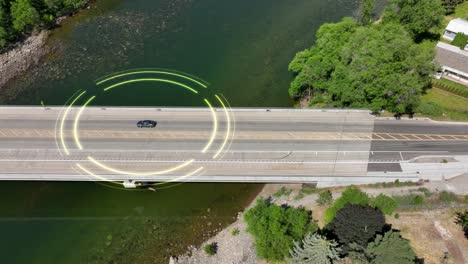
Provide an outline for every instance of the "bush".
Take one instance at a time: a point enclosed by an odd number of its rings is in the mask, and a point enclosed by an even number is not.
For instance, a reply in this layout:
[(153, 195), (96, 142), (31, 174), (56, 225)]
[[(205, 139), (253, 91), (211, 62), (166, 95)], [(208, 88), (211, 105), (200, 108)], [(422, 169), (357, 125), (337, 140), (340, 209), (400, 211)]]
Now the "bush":
[(416, 195), (412, 200), (412, 204), (415, 205), (420, 205), (424, 203), (424, 196), (420, 195)]
[(458, 95), (463, 97), (468, 98), (468, 87), (464, 85), (445, 79), (433, 79), (432, 84), (433, 86), (438, 88)]
[(466, 35), (460, 32), (461, 33), (457, 33), (454, 39), (451, 44), (458, 47), (463, 50), (467, 44), (468, 40), (468, 35)]
[(439, 194), (439, 200), (442, 202), (447, 203), (451, 203), (457, 201), (458, 199), (457, 195), (451, 192), (443, 191)]
[(375, 208), (379, 208), (383, 213), (387, 215), (391, 215), (398, 206), (398, 204), (396, 200), (391, 197), (387, 196), (383, 194), (380, 194), (370, 202), (371, 206)]
[(455, 223), (461, 226), (464, 232), (465, 237), (468, 238), (468, 210), (466, 210), (462, 212), (457, 212), (456, 214)]
[(326, 210), (325, 215), (325, 219), (326, 223), (330, 223), (335, 216), (337, 211), (343, 208), (346, 204), (365, 205), (369, 204), (369, 198), (367, 194), (363, 192), (358, 188), (354, 186), (349, 186), (343, 192), (340, 198), (336, 199), (334, 203), (331, 207)]
[(204, 250), (207, 255), (212, 256), (216, 254), (217, 252), (218, 247), (216, 242), (215, 242), (205, 245)]
[(420, 195), (410, 194), (408, 195), (396, 196), (392, 196), (393, 200), (394, 198), (400, 206), (409, 206), (420, 205), (424, 203), (424, 195)]
[(317, 224), (312, 220), (310, 211), (307, 211), (302, 208), (296, 208), (285, 206), (280, 206), (273, 204), (268, 200), (259, 199), (254, 207), (250, 209), (244, 214), (244, 218), (247, 224), (247, 231), (253, 235), (255, 241), (257, 256), (262, 259), (273, 261), (281, 261), (289, 256), (289, 251), (293, 246), (293, 241), (301, 241), (306, 234), (315, 232), (318, 228)]
[(437, 104), (433, 102), (423, 102), (417, 107), (416, 112), (426, 115), (434, 116), (438, 116), (442, 115), (443, 111), (443, 109)]
[(326, 190), (319, 193), (319, 196), (316, 201), (318, 204), (322, 206), (331, 204), (333, 200), (332, 193), (328, 190)]
[(397, 212), (394, 216), (395, 219), (399, 219), (400, 216)]
[(237, 236), (240, 232), (238, 228), (234, 228), (231, 233), (233, 237), (234, 236)]

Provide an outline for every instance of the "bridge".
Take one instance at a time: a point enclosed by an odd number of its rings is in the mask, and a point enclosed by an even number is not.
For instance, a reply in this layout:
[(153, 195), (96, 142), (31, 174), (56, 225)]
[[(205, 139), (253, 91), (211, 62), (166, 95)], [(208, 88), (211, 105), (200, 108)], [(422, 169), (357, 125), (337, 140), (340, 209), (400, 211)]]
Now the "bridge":
[[(379, 182), (399, 180), (442, 179), (468, 173), (468, 123), (446, 123), (427, 120), (407, 120), (377, 119), (367, 111), (361, 110), (268, 109), (248, 108), (167, 108), (69, 107), (7, 107), (0, 107), (0, 180), (51, 181), (102, 181), (123, 182), (128, 186), (143, 182), (288, 182), (317, 183), (322, 186)], [(137, 128), (136, 121), (150, 118), (158, 122), (156, 128)]]

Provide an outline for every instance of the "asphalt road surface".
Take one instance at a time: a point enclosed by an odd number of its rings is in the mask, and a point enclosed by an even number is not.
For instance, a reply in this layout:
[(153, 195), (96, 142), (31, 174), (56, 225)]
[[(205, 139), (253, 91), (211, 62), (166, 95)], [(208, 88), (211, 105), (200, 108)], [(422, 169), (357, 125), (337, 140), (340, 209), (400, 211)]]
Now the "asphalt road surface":
[[(219, 182), (224, 178), (243, 177), (257, 178), (267, 182), (269, 178), (300, 176), (363, 176), (370, 170), (376, 171), (383, 170), (398, 171), (396, 164), (419, 156), (442, 155), (468, 155), (468, 125), (441, 123), (427, 121), (377, 120), (366, 111), (326, 111), (279, 109), (232, 109), (228, 117), (223, 109), (215, 109), (216, 122), (210, 109), (106, 108), (89, 108), (80, 113), (78, 108), (71, 108), (63, 122), (64, 108), (2, 107), (0, 111), (0, 180), (103, 180), (111, 178), (115, 180), (133, 179), (150, 181), (167, 180), (197, 180), (197, 175), (212, 176)], [(136, 121), (150, 119), (159, 122), (155, 128), (137, 128)]]

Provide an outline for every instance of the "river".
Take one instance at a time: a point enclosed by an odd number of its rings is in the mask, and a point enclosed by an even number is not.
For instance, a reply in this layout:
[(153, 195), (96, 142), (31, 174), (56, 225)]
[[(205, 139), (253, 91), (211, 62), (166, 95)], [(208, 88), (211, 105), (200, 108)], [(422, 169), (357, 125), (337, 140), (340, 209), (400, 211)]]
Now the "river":
[[(233, 107), (290, 107), (294, 104), (288, 97), (287, 88), (292, 78), (286, 67), (297, 51), (304, 49), (313, 43), (315, 30), (324, 22), (334, 22), (355, 12), (358, 3), (354, 0), (240, 0), (236, 1), (214, 0), (97, 0), (92, 7), (65, 21), (63, 25), (52, 32), (48, 45), (53, 50), (39, 66), (7, 84), (0, 92), (0, 104), (37, 105), (42, 101), (47, 105), (63, 105), (77, 90), (92, 86), (95, 79), (118, 71), (140, 68), (163, 68), (190, 73), (210, 83), (210, 89), (225, 96)], [(155, 192), (117, 190), (96, 183), (18, 182), (1, 182), (0, 187), (0, 257), (3, 263), (165, 263), (169, 256), (183, 253), (189, 245), (199, 243), (211, 233), (233, 221), (234, 217), (259, 191), (262, 185), (234, 184), (184, 184)], [(156, 89), (135, 89), (123, 96), (118, 94), (107, 98), (99, 104), (118, 105), (200, 106), (200, 102), (174, 92), (169, 93)]]

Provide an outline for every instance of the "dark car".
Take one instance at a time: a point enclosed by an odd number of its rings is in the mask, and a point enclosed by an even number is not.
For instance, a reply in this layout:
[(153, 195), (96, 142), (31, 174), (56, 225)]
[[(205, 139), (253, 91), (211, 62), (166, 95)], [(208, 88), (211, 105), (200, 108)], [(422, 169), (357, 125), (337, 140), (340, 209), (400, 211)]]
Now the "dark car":
[(157, 122), (152, 120), (142, 120), (137, 122), (137, 127), (142, 128), (146, 127), (150, 128), (154, 128), (157, 124)]

